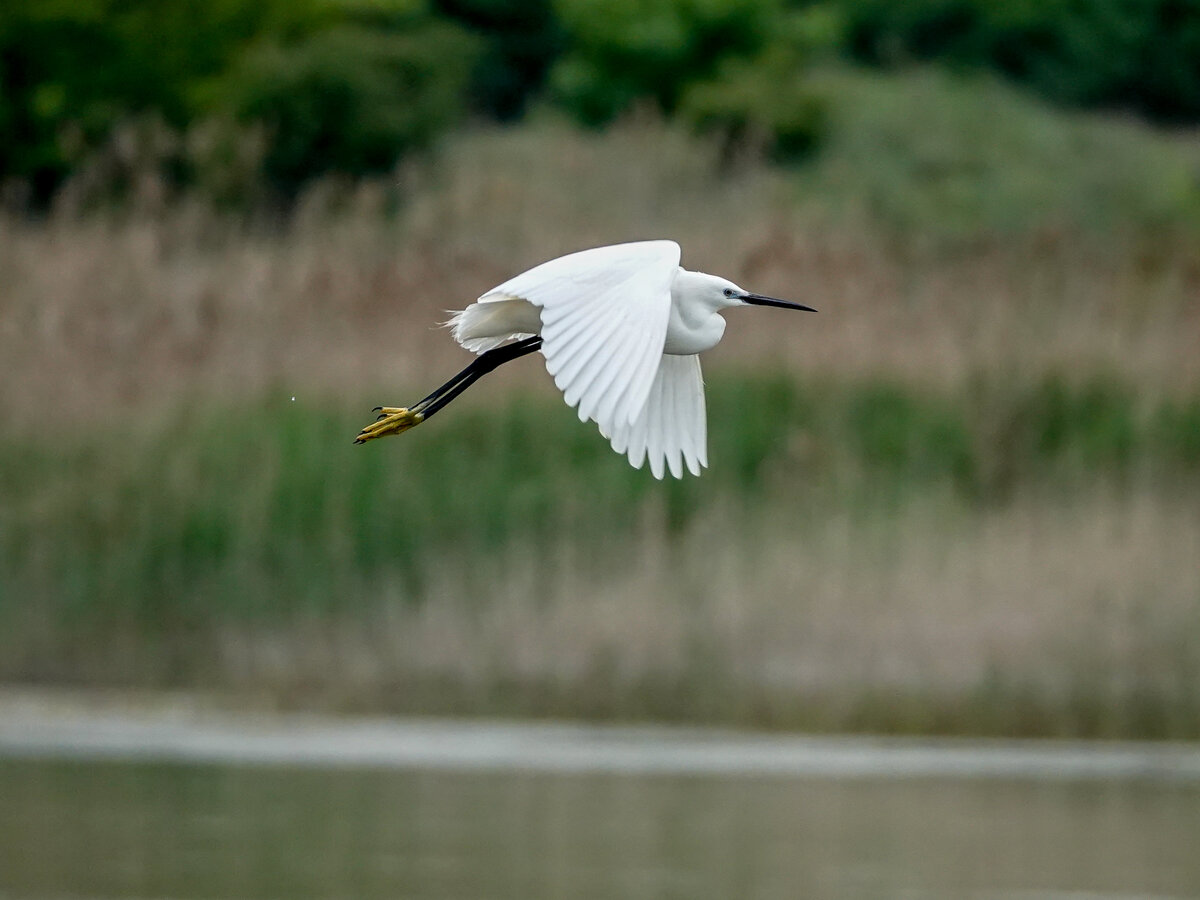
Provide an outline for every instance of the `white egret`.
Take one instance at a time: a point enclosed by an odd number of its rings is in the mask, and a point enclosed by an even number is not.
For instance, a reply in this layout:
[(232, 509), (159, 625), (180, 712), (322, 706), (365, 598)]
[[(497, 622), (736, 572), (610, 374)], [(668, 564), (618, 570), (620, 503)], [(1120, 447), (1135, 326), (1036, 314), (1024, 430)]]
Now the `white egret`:
[(726, 279), (680, 268), (680, 246), (671, 240), (655, 240), (584, 250), (545, 262), (488, 291), (446, 323), (461, 346), (480, 355), (474, 362), (412, 407), (378, 407), (380, 419), (360, 431), (356, 443), (402, 432), (428, 419), (485, 374), (504, 363), (540, 349), (548, 372), (582, 421), (593, 420), (618, 453), (625, 454), (636, 469), (647, 461), (655, 478), (662, 478), (666, 469), (679, 479), (685, 466), (695, 476), (707, 465), (705, 400), (698, 354), (717, 345), (727, 327), (720, 311), (748, 304), (816, 312), (810, 307), (748, 292)]

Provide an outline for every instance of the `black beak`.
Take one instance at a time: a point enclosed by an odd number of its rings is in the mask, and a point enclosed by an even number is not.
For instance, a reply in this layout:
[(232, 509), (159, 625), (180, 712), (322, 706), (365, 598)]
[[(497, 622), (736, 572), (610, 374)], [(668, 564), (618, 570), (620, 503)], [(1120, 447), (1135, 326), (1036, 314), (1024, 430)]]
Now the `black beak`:
[(795, 310), (817, 312), (815, 308), (808, 306), (752, 293), (747, 293), (742, 295), (742, 299), (749, 304), (755, 305), (776, 307)]

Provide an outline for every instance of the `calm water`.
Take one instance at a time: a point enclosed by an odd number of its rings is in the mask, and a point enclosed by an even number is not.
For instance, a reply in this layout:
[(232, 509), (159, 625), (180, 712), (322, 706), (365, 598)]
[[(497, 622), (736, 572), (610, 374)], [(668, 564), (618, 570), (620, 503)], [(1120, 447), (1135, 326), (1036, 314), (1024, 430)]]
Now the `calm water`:
[(1184, 897), (1200, 895), (1200, 786), (1191, 781), (850, 778), (629, 773), (548, 773), (390, 768), (0, 758), (0, 898), (522, 898), (1008, 898)]

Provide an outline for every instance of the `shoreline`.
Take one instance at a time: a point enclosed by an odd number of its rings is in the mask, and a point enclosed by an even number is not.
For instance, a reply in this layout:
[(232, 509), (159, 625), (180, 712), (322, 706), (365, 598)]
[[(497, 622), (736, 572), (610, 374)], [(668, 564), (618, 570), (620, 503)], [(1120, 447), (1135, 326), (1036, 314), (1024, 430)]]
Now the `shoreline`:
[(237, 710), (206, 695), (0, 689), (0, 762), (23, 759), (443, 770), (447, 771), (736, 777), (794, 777), (823, 779), (1132, 780), (1200, 784), (1200, 744), (1177, 742), (970, 739), (768, 734), (699, 727), (417, 717), (341, 717), (326, 714)]

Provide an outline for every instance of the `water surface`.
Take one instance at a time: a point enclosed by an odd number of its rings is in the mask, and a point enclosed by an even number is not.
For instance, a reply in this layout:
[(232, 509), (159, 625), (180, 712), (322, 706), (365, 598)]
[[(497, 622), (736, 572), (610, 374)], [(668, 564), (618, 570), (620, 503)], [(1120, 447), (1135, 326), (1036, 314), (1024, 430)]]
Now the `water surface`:
[(1180, 897), (1200, 895), (1200, 789), (1195, 782), (1161, 779), (916, 778), (549, 771), (40, 758), (0, 757), (0, 898), (65, 898), (567, 898), (1051, 898)]

